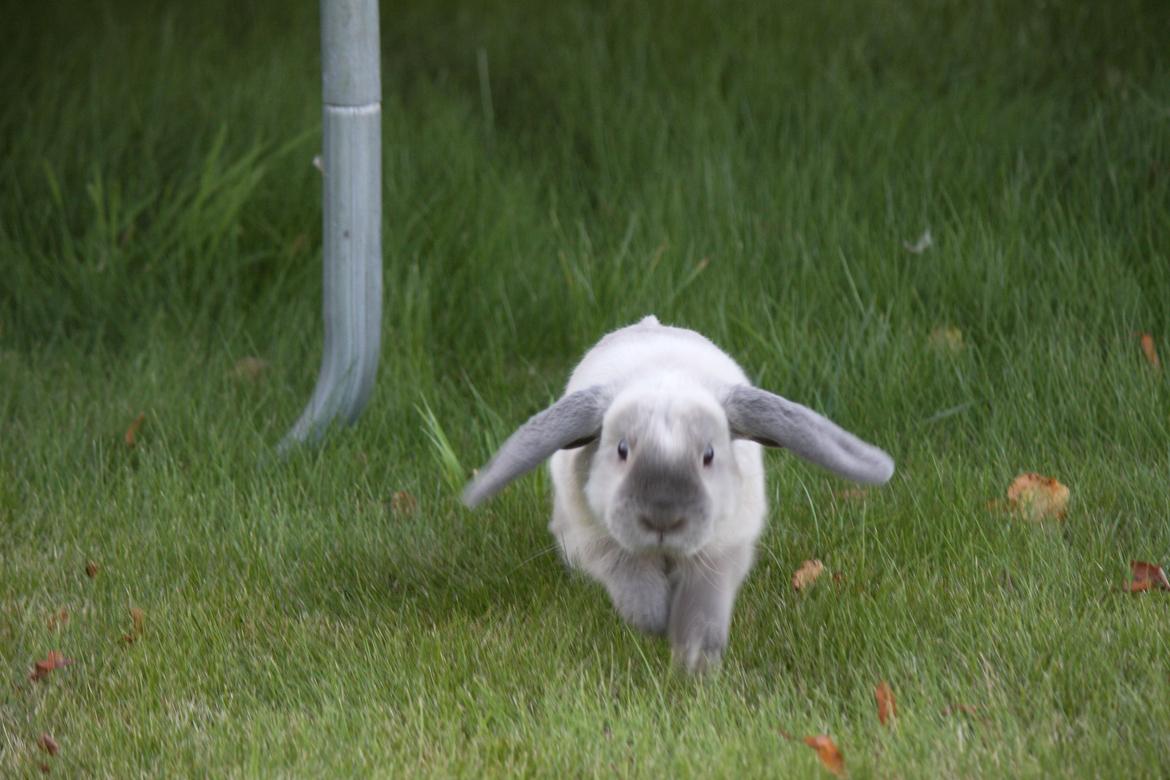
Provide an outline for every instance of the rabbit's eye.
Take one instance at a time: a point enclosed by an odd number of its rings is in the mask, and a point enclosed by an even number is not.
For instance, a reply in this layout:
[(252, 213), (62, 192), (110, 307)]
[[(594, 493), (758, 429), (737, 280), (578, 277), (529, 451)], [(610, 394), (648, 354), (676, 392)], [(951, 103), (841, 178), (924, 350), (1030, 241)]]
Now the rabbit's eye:
[(617, 447), (617, 452), (620, 459), (624, 461), (627, 459), (629, 452), (629, 447), (626, 439), (623, 438), (619, 440)]
[(703, 466), (709, 466), (712, 462), (715, 454), (712, 446), (708, 445), (704, 452), (703, 457)]

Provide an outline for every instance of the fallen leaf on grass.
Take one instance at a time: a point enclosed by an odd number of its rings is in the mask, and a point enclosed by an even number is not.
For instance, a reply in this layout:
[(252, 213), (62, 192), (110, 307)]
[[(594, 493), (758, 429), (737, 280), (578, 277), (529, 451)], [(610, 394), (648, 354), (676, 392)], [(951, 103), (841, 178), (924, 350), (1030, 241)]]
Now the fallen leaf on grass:
[(1129, 592), (1134, 593), (1142, 592), (1156, 588), (1170, 592), (1170, 581), (1162, 567), (1147, 562), (1134, 560), (1130, 562), (1132, 575), (1132, 580), (1128, 588)]
[(412, 515), (417, 511), (417, 500), (410, 492), (403, 490), (399, 490), (392, 494), (391, 501), (391, 511), (395, 516)]
[(845, 772), (845, 766), (843, 756), (837, 746), (828, 735), (817, 735), (803, 738), (804, 743), (815, 750), (819, 759), (828, 770), (839, 776), (843, 776)]
[(896, 703), (893, 692), (888, 682), (883, 680), (876, 687), (874, 692), (876, 703), (879, 722), (883, 725), (887, 725), (892, 718), (896, 717)]
[(1153, 337), (1150, 333), (1144, 332), (1140, 334), (1140, 343), (1146, 359), (1149, 365), (1155, 370), (1160, 369), (1160, 362)]
[(940, 352), (959, 353), (964, 347), (964, 341), (962, 331), (954, 326), (940, 326), (934, 328), (929, 335), (927, 341), (929, 346), (933, 349)]
[(233, 367), (231, 374), (235, 379), (244, 381), (255, 382), (260, 380), (269, 367), (268, 362), (260, 358), (253, 356), (247, 356), (237, 360)]
[(68, 610), (63, 608), (57, 612), (51, 613), (48, 619), (47, 623), (49, 631), (54, 631), (67, 625), (70, 617)]
[(943, 709), (942, 714), (948, 717), (957, 714), (962, 714), (975, 717), (978, 713), (978, 709), (974, 706), (958, 703), (960, 704), (949, 705)]
[(59, 746), (50, 733), (46, 732), (41, 734), (37, 741), (40, 748), (52, 756), (56, 756), (59, 751)]
[(95, 578), (99, 571), (99, 565), (92, 561), (88, 561), (86, 565), (85, 570), (86, 576), (92, 579)]
[(127, 429), (123, 437), (126, 447), (133, 448), (137, 445), (137, 437), (145, 419), (145, 413), (142, 412), (133, 420)]
[[(816, 750), (818, 757), (824, 766), (838, 776), (844, 776), (845, 768), (843, 756), (829, 735), (817, 735), (799, 738), (801, 742)], [(796, 741), (799, 739), (781, 728), (776, 730), (785, 740)]]
[(39, 681), (45, 678), (54, 670), (73, 664), (75, 660), (66, 658), (59, 652), (54, 650), (49, 652), (46, 658), (43, 660), (35, 662), (34, 666), (30, 674), (30, 679), (34, 681)]
[(834, 495), (838, 498), (844, 501), (849, 502), (863, 501), (867, 499), (870, 491), (865, 488), (852, 487), (839, 489), (834, 491)]
[(122, 636), (122, 641), (126, 644), (133, 644), (138, 638), (142, 636), (144, 629), (145, 613), (139, 608), (133, 607), (129, 610), (132, 621), (132, 628), (131, 632)]
[(921, 236), (913, 243), (907, 241), (903, 241), (903, 245), (906, 250), (914, 254), (921, 254), (934, 245), (930, 229), (928, 227)]
[(1053, 478), (1030, 472), (1019, 475), (1008, 488), (1007, 499), (1012, 508), (1027, 520), (1038, 522), (1048, 519), (1064, 519), (1070, 495), (1069, 488)]
[(799, 592), (813, 583), (824, 572), (824, 565), (819, 559), (805, 560), (792, 576), (792, 584), (794, 589)]

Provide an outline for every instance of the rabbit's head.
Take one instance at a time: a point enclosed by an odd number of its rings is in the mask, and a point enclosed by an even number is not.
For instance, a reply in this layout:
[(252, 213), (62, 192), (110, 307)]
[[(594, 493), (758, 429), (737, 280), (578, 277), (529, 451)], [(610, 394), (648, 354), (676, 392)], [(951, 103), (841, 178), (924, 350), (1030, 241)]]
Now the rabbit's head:
[(617, 396), (604, 414), (598, 440), (589, 460), (589, 473), (583, 482), (586, 500), (593, 513), (622, 547), (632, 552), (658, 549), (690, 554), (708, 542), (719, 518), (736, 502), (737, 471), (727, 417), (717, 399), (709, 393), (670, 381), (632, 385)]
[(718, 519), (734, 511), (739, 481), (733, 441), (745, 438), (771, 447), (780, 447), (856, 482), (884, 484), (893, 472), (893, 461), (881, 450), (866, 443), (810, 409), (749, 385), (733, 385), (716, 394), (679, 376), (660, 375), (649, 381), (629, 384), (616, 394), (600, 385), (571, 393), (518, 428), (464, 491), (463, 501), (473, 507), (559, 450), (588, 446), (592, 457), (577, 460), (589, 472), (580, 479), (590, 509), (622, 547), (634, 552), (656, 547), (689, 554), (710, 539)]

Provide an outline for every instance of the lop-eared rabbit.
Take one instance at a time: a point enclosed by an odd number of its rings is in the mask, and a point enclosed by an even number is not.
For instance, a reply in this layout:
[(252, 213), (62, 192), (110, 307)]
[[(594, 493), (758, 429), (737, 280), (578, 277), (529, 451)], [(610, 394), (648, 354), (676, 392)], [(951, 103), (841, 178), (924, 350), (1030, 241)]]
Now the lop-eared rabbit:
[(690, 672), (717, 665), (726, 647), (734, 599), (753, 562), (755, 542), (762, 530), (767, 511), (762, 446), (785, 448), (804, 459), (857, 482), (877, 485), (890, 479), (895, 465), (886, 453), (852, 435), (816, 412), (752, 385), (738, 364), (708, 339), (691, 330), (661, 325), (654, 315), (609, 334), (588, 351), (572, 374), (562, 398), (518, 428), (462, 493), (465, 504), (472, 508), (548, 459), (554, 492), (551, 529), (566, 561), (603, 584), (620, 616), (644, 632), (668, 636), (675, 661)]

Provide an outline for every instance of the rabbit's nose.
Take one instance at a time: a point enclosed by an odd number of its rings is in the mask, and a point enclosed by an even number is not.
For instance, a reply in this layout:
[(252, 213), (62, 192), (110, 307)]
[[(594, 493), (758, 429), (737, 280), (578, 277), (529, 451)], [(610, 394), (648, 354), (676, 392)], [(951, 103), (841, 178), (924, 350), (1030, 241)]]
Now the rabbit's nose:
[(665, 514), (643, 514), (639, 516), (639, 521), (643, 528), (654, 533), (666, 533), (673, 532), (681, 528), (685, 522), (685, 518), (680, 516), (673, 516)]

